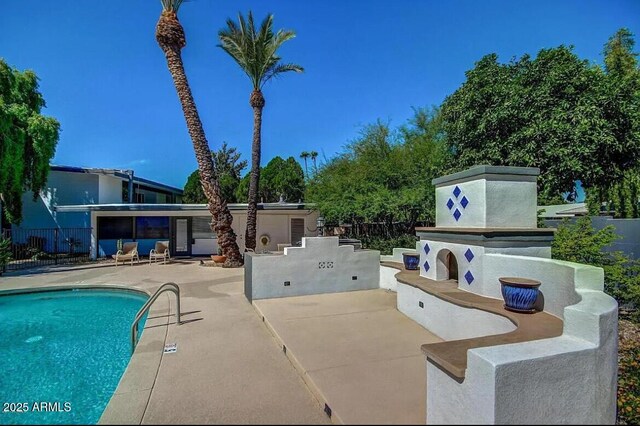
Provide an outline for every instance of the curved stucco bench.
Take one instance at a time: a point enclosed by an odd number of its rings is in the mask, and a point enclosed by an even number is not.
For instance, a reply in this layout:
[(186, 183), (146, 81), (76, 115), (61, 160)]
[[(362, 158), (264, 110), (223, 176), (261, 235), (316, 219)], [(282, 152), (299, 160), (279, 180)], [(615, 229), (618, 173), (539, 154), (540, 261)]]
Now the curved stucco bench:
[(563, 321), (559, 318), (543, 311), (532, 314), (525, 314), (508, 311), (504, 308), (502, 300), (485, 297), (458, 289), (456, 281), (435, 281), (419, 276), (418, 271), (408, 271), (401, 263), (383, 261), (380, 265), (400, 270), (394, 275), (398, 282), (413, 287), (439, 299), (464, 308), (476, 309), (500, 316), (505, 318), (515, 326), (514, 330), (509, 332), (484, 336), (422, 345), (421, 349), (426, 357), (458, 381), (464, 380), (467, 363), (467, 351), (471, 349), (551, 338), (562, 335), (563, 329)]

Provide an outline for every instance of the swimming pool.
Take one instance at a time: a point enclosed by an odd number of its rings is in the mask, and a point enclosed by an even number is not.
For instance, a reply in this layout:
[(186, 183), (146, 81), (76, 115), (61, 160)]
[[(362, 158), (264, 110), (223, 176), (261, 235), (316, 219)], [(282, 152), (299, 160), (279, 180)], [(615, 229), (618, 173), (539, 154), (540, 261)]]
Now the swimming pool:
[[(96, 289), (77, 289), (6, 295), (0, 294), (0, 404), (0, 424), (24, 424), (97, 423), (131, 358), (130, 327), (136, 313), (148, 298), (141, 293), (125, 291)], [(144, 318), (139, 329), (143, 329)]]

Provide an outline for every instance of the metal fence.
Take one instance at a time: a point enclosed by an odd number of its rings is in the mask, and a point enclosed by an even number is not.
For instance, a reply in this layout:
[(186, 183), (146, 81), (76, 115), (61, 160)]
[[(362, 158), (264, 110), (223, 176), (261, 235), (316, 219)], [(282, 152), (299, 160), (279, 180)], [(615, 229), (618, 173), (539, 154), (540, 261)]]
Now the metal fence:
[(11, 259), (6, 266), (6, 270), (13, 270), (55, 264), (64, 264), (88, 261), (90, 257), (92, 228), (60, 228), (32, 229), (15, 228), (2, 230), (2, 237), (11, 241)]

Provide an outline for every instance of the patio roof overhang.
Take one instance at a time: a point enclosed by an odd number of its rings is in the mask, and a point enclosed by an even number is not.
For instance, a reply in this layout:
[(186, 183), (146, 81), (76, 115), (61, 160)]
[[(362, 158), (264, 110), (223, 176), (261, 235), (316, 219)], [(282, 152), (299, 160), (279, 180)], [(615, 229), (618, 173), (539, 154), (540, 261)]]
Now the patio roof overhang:
[[(76, 205), (62, 205), (54, 207), (55, 211), (60, 212), (89, 212), (93, 211), (106, 212), (112, 211), (116, 212), (129, 211), (134, 212), (145, 211), (152, 212), (165, 211), (169, 212), (176, 211), (208, 211), (207, 204), (143, 204), (132, 203), (128, 204), (98, 204)], [(257, 207), (260, 210), (311, 210), (315, 208), (315, 204), (309, 203), (259, 203)], [(248, 204), (244, 203), (227, 204), (230, 211), (246, 211)]]

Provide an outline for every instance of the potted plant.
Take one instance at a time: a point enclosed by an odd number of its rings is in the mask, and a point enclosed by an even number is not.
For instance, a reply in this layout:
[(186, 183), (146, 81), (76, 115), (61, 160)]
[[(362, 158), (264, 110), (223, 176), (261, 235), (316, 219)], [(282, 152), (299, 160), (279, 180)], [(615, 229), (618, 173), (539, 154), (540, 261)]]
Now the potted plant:
[(216, 255), (211, 255), (212, 260), (216, 263), (224, 263), (226, 260), (226, 256), (223, 255), (222, 249), (220, 246), (218, 249), (218, 254)]
[(525, 278), (515, 277), (500, 277), (502, 295), (505, 302), (505, 309), (516, 312), (525, 313), (533, 313), (537, 311), (534, 307), (539, 294), (540, 281)]
[(419, 264), (420, 256), (418, 253), (414, 252), (403, 252), (403, 263), (406, 270), (418, 270), (419, 268)]

